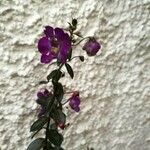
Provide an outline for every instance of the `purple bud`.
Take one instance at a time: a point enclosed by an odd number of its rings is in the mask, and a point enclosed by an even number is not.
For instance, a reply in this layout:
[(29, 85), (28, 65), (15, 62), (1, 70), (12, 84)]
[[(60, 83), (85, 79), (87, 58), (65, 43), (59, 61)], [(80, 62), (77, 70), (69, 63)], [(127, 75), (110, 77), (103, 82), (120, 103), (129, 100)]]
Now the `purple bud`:
[(43, 93), (45, 97), (47, 97), (51, 94), (50, 93), (46, 88), (45, 91)]
[(88, 55), (88, 56), (92, 56), (96, 55), (96, 53), (100, 50), (101, 46), (100, 43), (97, 42), (95, 38), (90, 38), (85, 44), (82, 49), (86, 51)]
[(81, 111), (80, 110), (80, 106), (79, 108), (80, 103), (80, 99), (78, 95), (74, 95), (73, 93), (73, 95), (69, 100), (69, 104), (72, 109), (77, 112)]
[(40, 105), (41, 105), (41, 99), (46, 100), (46, 98), (47, 98), (52, 94), (46, 89), (44, 90), (42, 90), (37, 93), (37, 98), (36, 102)]
[(44, 96), (43, 92), (39, 91), (37, 94), (37, 97), (40, 98)]
[(48, 97), (50, 93), (47, 89), (43, 89), (45, 90), (42, 90), (37, 93), (37, 97), (39, 98), (44, 97)]

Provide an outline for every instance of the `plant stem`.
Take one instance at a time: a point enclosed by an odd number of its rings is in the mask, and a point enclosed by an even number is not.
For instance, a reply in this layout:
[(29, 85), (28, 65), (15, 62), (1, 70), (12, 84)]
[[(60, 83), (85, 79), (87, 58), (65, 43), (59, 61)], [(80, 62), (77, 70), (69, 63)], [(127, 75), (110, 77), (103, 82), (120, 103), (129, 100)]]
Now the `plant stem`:
[[(54, 97), (53, 97), (51, 102), (50, 105), (48, 116), (48, 120), (46, 128), (45, 142), (45, 146), (43, 150), (47, 150), (48, 148), (47, 149), (48, 139), (48, 135), (50, 123), (50, 118), (51, 120), (50, 116), (53, 106), (53, 105), (55, 101), (55, 94), (54, 96)], [(58, 70), (62, 70), (60, 69), (62, 68), (64, 64), (61, 64), (58, 69)], [(55, 93), (55, 91), (53, 92)], [(54, 87), (53, 88), (54, 90)]]
[(46, 143), (45, 146), (46, 144), (45, 149), (46, 150), (47, 150), (47, 147), (48, 135), (50, 123), (50, 116), (49, 116), (47, 125), (46, 130), (46, 135), (45, 139)]
[(75, 58), (79, 57), (81, 56), (75, 56), (71, 58), (71, 60)]
[(52, 99), (52, 103), (51, 101), (49, 111), (48, 118), (48, 122), (46, 128), (45, 142), (45, 145), (44, 150), (47, 150), (48, 136), (49, 129), (50, 123), (50, 116), (53, 106), (53, 105), (55, 101), (55, 97), (53, 97)]
[(76, 46), (82, 42), (83, 40), (91, 38), (92, 37), (86, 37), (84, 38), (83, 38), (78, 42), (77, 43), (72, 45), (72, 46)]

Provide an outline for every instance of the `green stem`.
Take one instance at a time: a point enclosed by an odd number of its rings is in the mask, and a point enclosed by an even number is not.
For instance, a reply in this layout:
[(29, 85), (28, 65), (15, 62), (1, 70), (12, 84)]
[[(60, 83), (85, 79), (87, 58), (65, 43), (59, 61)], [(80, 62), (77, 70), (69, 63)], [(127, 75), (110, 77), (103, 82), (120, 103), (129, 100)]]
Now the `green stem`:
[(91, 38), (92, 37), (86, 37), (80, 40), (80, 41), (75, 44), (71, 45), (73, 46), (76, 46), (82, 42), (83, 40)]
[(48, 136), (49, 129), (50, 123), (50, 116), (53, 106), (53, 105), (55, 101), (55, 97), (53, 97), (52, 100), (52, 102), (47, 105), (51, 104), (50, 105), (48, 117), (48, 122), (46, 128), (45, 142), (46, 142), (44, 149), (45, 150), (47, 150)]
[(50, 122), (50, 118), (49, 116), (47, 125), (46, 130), (46, 132), (45, 143), (46, 141), (45, 146), (45, 150), (47, 150), (48, 137), (49, 128)]
[[(48, 136), (49, 129), (50, 123), (50, 116), (53, 106), (53, 105), (55, 101), (55, 94), (54, 96), (52, 99), (52, 101), (47, 105), (51, 105), (47, 107), (49, 107), (48, 120), (47, 126), (46, 129), (45, 141), (46, 143), (44, 149), (45, 150), (47, 150)], [(60, 69), (62, 68), (64, 64), (61, 64), (58, 69), (58, 70), (62, 70)], [(55, 93), (55, 91), (53, 92)], [(54, 89), (54, 88), (53, 87), (53, 89)]]
[(71, 60), (75, 58), (79, 57), (81, 56), (75, 56), (71, 58)]

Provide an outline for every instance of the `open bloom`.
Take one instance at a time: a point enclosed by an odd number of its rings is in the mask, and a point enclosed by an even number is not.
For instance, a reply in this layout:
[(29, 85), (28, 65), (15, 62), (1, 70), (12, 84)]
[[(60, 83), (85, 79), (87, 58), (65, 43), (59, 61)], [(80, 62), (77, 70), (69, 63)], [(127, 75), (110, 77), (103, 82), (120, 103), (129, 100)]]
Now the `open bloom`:
[(80, 102), (79, 94), (80, 93), (77, 92), (73, 93), (74, 94), (70, 97), (72, 98), (69, 98), (69, 104), (72, 109), (77, 112), (81, 111), (80, 110), (80, 106), (79, 108)]
[(58, 59), (59, 62), (64, 63), (66, 62), (69, 51), (71, 48), (71, 41), (69, 35), (66, 33), (60, 28), (55, 28), (55, 29), (50, 26), (46, 26), (44, 32), (45, 36), (40, 39), (38, 43), (38, 49), (41, 54), (41, 62), (46, 64), (51, 62), (54, 59)]
[(97, 54), (96, 53), (100, 50), (101, 46), (100, 43), (97, 42), (95, 38), (90, 38), (85, 44), (82, 49), (86, 51), (89, 56), (93, 56)]

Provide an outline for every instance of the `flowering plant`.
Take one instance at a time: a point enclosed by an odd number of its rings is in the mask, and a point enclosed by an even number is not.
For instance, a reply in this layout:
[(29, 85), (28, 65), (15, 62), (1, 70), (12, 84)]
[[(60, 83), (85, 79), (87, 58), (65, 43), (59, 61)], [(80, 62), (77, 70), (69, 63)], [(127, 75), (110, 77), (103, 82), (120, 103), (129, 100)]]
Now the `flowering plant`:
[[(70, 92), (71, 96), (64, 102), (65, 91), (62, 85), (59, 80), (66, 75), (61, 71), (62, 67), (66, 67), (66, 69), (71, 78), (73, 79), (74, 73), (72, 68), (69, 63), (73, 59), (78, 57), (82, 63), (84, 60), (84, 56), (78, 56), (72, 57), (72, 53), (73, 47), (79, 44), (84, 40), (87, 40), (84, 44), (82, 49), (86, 52), (88, 56), (95, 56), (97, 52), (102, 48), (99, 42), (97, 42), (96, 38), (92, 37), (88, 37), (84, 38), (80, 33), (76, 31), (78, 23), (76, 19), (72, 19), (72, 21), (69, 25), (68, 29), (56, 28), (49, 26), (45, 26), (44, 32), (44, 36), (39, 39), (38, 44), (38, 50), (41, 55), (41, 60), (40, 58), (41, 63), (47, 64), (52, 63), (50, 64), (57, 63), (57, 69), (53, 70), (47, 77), (47, 81), (41, 81), (40, 84), (46, 84), (51, 81), (54, 88), (50, 91), (47, 89), (42, 90), (37, 93), (37, 98), (36, 102), (40, 107), (38, 115), (38, 119), (31, 125), (30, 131), (33, 132), (32, 138), (40, 131), (43, 129), (45, 130), (45, 138), (38, 138), (31, 142), (26, 150), (41, 150), (39, 149), (48, 150), (64, 150), (61, 146), (63, 141), (63, 136), (59, 131), (67, 126), (66, 121), (66, 116), (64, 112), (63, 113), (63, 108), (64, 104), (68, 103), (71, 109), (72, 109), (76, 112), (80, 112), (80, 103), (81, 101), (79, 92), (77, 91)], [(76, 37), (81, 38), (78, 40), (76, 40)]]

